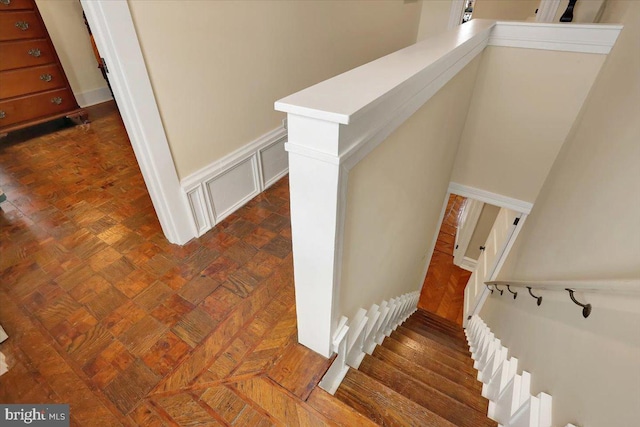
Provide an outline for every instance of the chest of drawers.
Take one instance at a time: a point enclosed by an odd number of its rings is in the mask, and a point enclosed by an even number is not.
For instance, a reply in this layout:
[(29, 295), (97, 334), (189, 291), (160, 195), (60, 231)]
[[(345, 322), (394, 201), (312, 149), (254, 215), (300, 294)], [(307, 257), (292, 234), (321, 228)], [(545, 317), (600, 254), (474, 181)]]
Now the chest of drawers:
[(63, 117), (67, 117), (79, 122), (87, 120), (86, 112), (77, 103), (34, 0), (0, 0), (0, 134)]

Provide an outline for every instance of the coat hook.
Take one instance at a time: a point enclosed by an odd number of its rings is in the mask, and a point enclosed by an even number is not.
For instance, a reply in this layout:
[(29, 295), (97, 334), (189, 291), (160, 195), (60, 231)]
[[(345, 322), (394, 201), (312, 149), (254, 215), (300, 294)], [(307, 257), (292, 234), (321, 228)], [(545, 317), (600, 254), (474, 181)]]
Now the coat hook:
[(492, 288), (487, 284), (485, 284), (487, 288), (488, 289), (490, 290), (493, 295), (494, 289)]
[(497, 286), (499, 285), (494, 285), (495, 289), (499, 291), (501, 296), (503, 295), (504, 290), (501, 289)]
[(511, 291), (509, 284), (507, 284), (507, 288), (510, 293), (513, 294), (513, 298), (516, 299), (517, 297), (518, 292), (515, 292)]
[(571, 300), (577, 305), (583, 307), (582, 313), (584, 318), (586, 318), (590, 315), (592, 308), (591, 304), (583, 304), (577, 301), (574, 296), (574, 290), (572, 289), (566, 288), (565, 290), (569, 292)]
[(542, 296), (537, 297), (532, 293), (532, 289), (529, 285), (527, 288), (528, 288), (529, 293), (533, 298), (537, 299), (537, 305), (540, 306), (542, 301)]

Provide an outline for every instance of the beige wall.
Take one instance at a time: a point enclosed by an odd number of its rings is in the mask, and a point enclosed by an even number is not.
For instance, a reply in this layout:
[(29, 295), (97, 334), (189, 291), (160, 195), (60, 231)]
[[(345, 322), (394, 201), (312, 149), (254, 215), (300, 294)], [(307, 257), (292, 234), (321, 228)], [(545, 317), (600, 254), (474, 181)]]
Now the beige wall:
[(452, 0), (422, 0), (422, 5), (418, 35), (416, 40), (420, 41), (448, 30), (447, 29), (452, 5)]
[(523, 21), (535, 16), (535, 12), (539, 5), (540, 0), (476, 0), (474, 3), (472, 18), (477, 19), (513, 20)]
[(465, 256), (474, 260), (478, 259), (481, 253), (479, 248), (485, 244), (499, 212), (500, 208), (496, 206), (484, 203), (482, 210), (466, 251)]
[(340, 314), (352, 317), (359, 308), (365, 308), (389, 298), (420, 289), (433, 238), (440, 225), (438, 221), (446, 195), (452, 166), (480, 59), (476, 58), (380, 145), (350, 171), (348, 181), (340, 304)]
[(89, 35), (82, 16), (82, 8), (78, 0), (35, 0), (41, 14), (74, 93), (82, 93), (108, 87), (100, 72), (91, 45)]
[(484, 52), (453, 174), (452, 181), (533, 203), (571, 127), (604, 60), (604, 55), (499, 47), (487, 47)]
[(182, 178), (219, 159), (279, 126), (285, 115), (274, 111), (275, 100), (416, 42), (421, 3), (390, 1), (363, 2), (359, 1), (246, 1), (238, 2), (208, 1), (148, 1), (128, 0), (178, 173)]
[[(505, 280), (639, 279), (640, 275), (640, 110), (640, 2), (609, 2), (603, 16), (603, 22), (623, 22), (625, 26), (590, 94), (542, 189), (500, 277)], [(639, 296), (584, 294), (578, 296), (594, 306), (589, 319), (583, 319), (579, 308), (569, 301), (566, 292), (545, 292), (542, 306), (538, 307), (526, 298), (515, 302), (490, 297), (481, 314), (496, 334), (521, 362), (521, 368), (533, 372), (532, 392), (546, 391), (554, 396), (554, 425), (562, 425), (570, 421), (578, 425), (607, 426), (636, 426), (640, 415), (640, 300)]]

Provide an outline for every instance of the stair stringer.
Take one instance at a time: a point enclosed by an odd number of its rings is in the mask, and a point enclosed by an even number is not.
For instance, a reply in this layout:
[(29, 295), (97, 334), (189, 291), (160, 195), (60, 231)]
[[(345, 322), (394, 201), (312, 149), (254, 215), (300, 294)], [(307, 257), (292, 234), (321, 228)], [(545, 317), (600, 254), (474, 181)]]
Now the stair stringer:
[[(517, 375), (518, 360), (513, 357), (507, 359), (508, 349), (502, 346), (499, 339), (497, 339), (486, 324), (478, 315), (474, 315), (470, 320), (465, 331), (474, 361), (474, 365), (479, 370), (478, 377), (483, 383), (482, 395), (489, 400), (488, 417), (497, 422), (503, 427), (552, 427), (552, 397), (545, 393), (540, 393), (536, 396), (530, 395), (531, 374), (525, 371)], [(571, 423), (565, 427), (575, 427)]]
[(378, 345), (412, 314), (416, 311), (419, 298), (419, 290), (370, 306), (369, 310), (360, 309), (350, 322), (347, 317), (343, 316), (340, 321), (332, 340), (332, 349), (336, 354), (336, 358), (319, 383), (321, 388), (333, 395), (339, 386), (350, 367), (357, 369), (367, 353), (371, 354)]

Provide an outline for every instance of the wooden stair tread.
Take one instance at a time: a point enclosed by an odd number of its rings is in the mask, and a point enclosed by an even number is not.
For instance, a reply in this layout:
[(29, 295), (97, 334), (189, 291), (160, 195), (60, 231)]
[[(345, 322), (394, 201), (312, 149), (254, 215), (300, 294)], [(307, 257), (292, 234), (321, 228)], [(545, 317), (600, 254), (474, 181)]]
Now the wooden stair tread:
[(464, 345), (465, 339), (464, 335), (460, 335), (456, 334), (446, 331), (440, 329), (427, 322), (425, 322), (419, 318), (409, 318), (404, 323), (407, 327), (411, 327), (415, 326), (422, 329), (426, 330), (433, 334), (436, 334), (444, 338), (449, 340), (453, 343), (457, 345)]
[(466, 363), (473, 367), (473, 360), (469, 351), (462, 351), (455, 349), (443, 344), (439, 341), (431, 338), (427, 335), (422, 334), (406, 327), (400, 324), (392, 334), (403, 335), (421, 343), (426, 343), (440, 352), (445, 354), (448, 356)]
[(429, 322), (434, 325), (436, 325), (441, 329), (450, 331), (456, 333), (463, 331), (462, 326), (446, 319), (438, 316), (432, 313), (422, 310), (416, 310), (412, 315), (412, 317), (421, 319)]
[(447, 337), (451, 339), (458, 344), (466, 342), (466, 337), (462, 329), (454, 331), (443, 328), (436, 323), (434, 323), (428, 319), (419, 316), (411, 315), (405, 322), (406, 324), (415, 325), (441, 335)]
[(309, 396), (307, 403), (317, 411), (335, 423), (336, 425), (348, 427), (352, 426), (373, 427), (377, 425), (368, 418), (358, 412), (340, 400), (336, 399), (328, 393), (317, 386)]
[(391, 338), (427, 355), (451, 367), (465, 371), (475, 375), (477, 372), (473, 367), (473, 361), (469, 356), (468, 360), (462, 360), (452, 356), (447, 353), (441, 352), (439, 347), (432, 345), (433, 341), (428, 340), (420, 341), (399, 332), (394, 331), (390, 336)]
[(343, 381), (335, 394), (336, 397), (376, 423), (383, 426), (404, 426), (408, 425), (440, 427), (450, 426), (452, 427), (456, 425), (439, 416), (380, 383), (362, 372), (350, 368)]
[(486, 414), (489, 407), (489, 401), (480, 395), (483, 385), (479, 383), (477, 388), (470, 388), (444, 377), (437, 372), (431, 370), (417, 364), (396, 354), (392, 351), (383, 347), (378, 346), (371, 356), (380, 360), (409, 375), (419, 381), (438, 390), (475, 410)]
[(460, 352), (464, 355), (470, 357), (470, 353), (466, 344), (458, 339), (445, 335), (433, 330), (423, 324), (408, 319), (402, 326), (441, 344), (445, 345), (455, 350)]
[(429, 319), (441, 325), (449, 328), (453, 330), (462, 330), (462, 326), (448, 319), (439, 316), (426, 310), (418, 309), (413, 314), (413, 316), (418, 316), (424, 318)]
[(391, 337), (388, 337), (383, 340), (382, 346), (407, 359), (423, 367), (439, 373), (441, 375), (464, 386), (473, 390), (481, 391), (481, 383), (476, 380), (476, 375), (463, 371), (458, 370), (430, 357), (426, 356), (418, 351), (398, 341)]
[(488, 408), (488, 400), (482, 397), (479, 391), (470, 389), (417, 364), (398, 355), (384, 347), (378, 346), (374, 351), (372, 356), (408, 374), (417, 380), (436, 389), (466, 405), (486, 415)]
[(496, 423), (490, 420), (482, 413), (422, 382), (377, 358), (366, 355), (358, 370), (384, 385), (443, 418), (461, 427), (495, 427)]
[(391, 335), (391, 337), (403, 336), (407, 337), (421, 344), (422, 345), (429, 346), (441, 354), (444, 354), (448, 356), (464, 363), (473, 368), (473, 359), (468, 355), (444, 345), (423, 335), (402, 326), (399, 326)]

